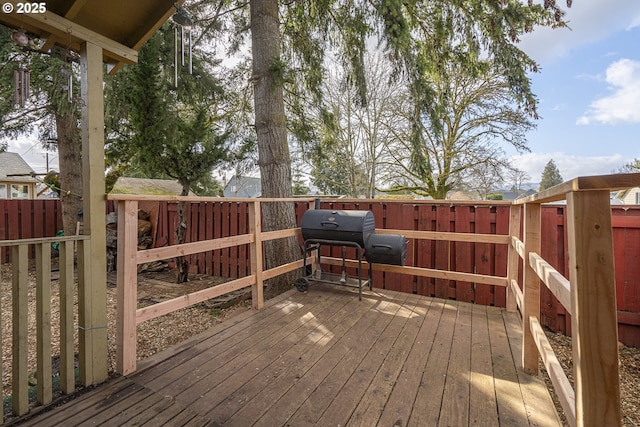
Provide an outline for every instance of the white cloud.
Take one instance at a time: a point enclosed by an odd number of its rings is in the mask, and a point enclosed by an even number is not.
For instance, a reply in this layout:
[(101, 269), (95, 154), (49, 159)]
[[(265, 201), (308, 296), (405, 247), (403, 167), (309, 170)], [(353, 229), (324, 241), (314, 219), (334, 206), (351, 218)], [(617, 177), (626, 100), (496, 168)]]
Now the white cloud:
[(530, 175), (532, 182), (539, 182), (545, 166), (549, 160), (553, 159), (564, 181), (570, 180), (580, 176), (599, 175), (604, 175), (614, 173), (625, 164), (632, 162), (633, 158), (628, 158), (619, 154), (614, 154), (610, 156), (581, 156), (571, 155), (561, 152), (555, 152), (553, 153), (528, 153), (510, 158), (514, 166), (524, 171)]
[(567, 13), (565, 17), (571, 29), (564, 29), (536, 28), (532, 33), (524, 35), (520, 44), (520, 48), (530, 55), (536, 61), (543, 64), (563, 56), (574, 48), (592, 43), (619, 31), (630, 30), (640, 25), (640, 1), (634, 0), (580, 0), (574, 1), (571, 8), (565, 8)]
[(47, 159), (49, 163), (49, 169), (53, 169), (58, 170), (58, 154), (50, 152), (47, 157), (47, 151), (42, 148), (42, 144), (37, 140), (37, 135), (33, 134), (30, 135), (24, 135), (14, 139), (5, 139), (1, 142), (8, 142), (7, 151), (18, 153), (29, 165), (36, 173), (42, 173), (47, 171)]
[(587, 112), (582, 116), (578, 118), (576, 124), (583, 125), (589, 124), (593, 122), (598, 122), (607, 124), (626, 123), (640, 123), (640, 62), (627, 59), (622, 59), (613, 63), (607, 68), (605, 81), (610, 85), (612, 93), (596, 100), (591, 103)]

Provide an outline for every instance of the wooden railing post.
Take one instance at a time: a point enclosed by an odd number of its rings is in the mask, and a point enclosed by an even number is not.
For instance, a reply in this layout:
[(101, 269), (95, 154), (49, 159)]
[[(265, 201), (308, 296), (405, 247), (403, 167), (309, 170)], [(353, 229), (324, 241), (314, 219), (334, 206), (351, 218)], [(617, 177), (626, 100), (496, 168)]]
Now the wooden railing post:
[(23, 244), (12, 247), (12, 327), (13, 331), (12, 344), (12, 410), (17, 415), (22, 415), (28, 413), (28, 370), (27, 365), (28, 359), (27, 355), (28, 343), (28, 245)]
[(610, 202), (610, 192), (606, 190), (571, 192), (567, 194), (567, 214), (569, 250), (569, 272), (571, 288), (572, 318), (572, 338), (574, 369), (577, 426), (621, 426), (621, 421), (617, 337), (617, 316)]
[(101, 329), (106, 329), (106, 325), (98, 325), (94, 327), (88, 326), (92, 324), (92, 296), (91, 289), (92, 271), (90, 248), (90, 241), (80, 240), (77, 243), (77, 250), (78, 306), (79, 352), (79, 378), (82, 385), (87, 386), (94, 383), (94, 362), (96, 357), (94, 345), (91, 338), (94, 330)]
[(516, 299), (511, 289), (511, 284), (518, 281), (519, 259), (520, 259), (518, 254), (512, 243), (512, 237), (519, 238), (520, 232), (521, 205), (511, 205), (510, 208), (508, 256), (506, 298), (506, 310), (514, 313), (517, 309)]
[(137, 299), (137, 229), (138, 201), (118, 201), (118, 229), (117, 252), (117, 311), (116, 340), (117, 344), (116, 353), (116, 371), (123, 376), (136, 370), (136, 362), (137, 328), (136, 321)]
[(260, 309), (264, 306), (263, 283), (263, 248), (262, 239), (261, 216), (261, 204), (259, 201), (249, 202), (249, 233), (254, 236), (254, 242), (250, 244), (250, 252), (251, 274), (255, 276), (255, 283), (252, 287), (252, 306), (256, 309)]
[(52, 389), (51, 330), (51, 244), (47, 243), (38, 243), (36, 246), (36, 316), (37, 340), (36, 350), (37, 354), (37, 399), (39, 403), (46, 405), (52, 401)]
[(74, 245), (73, 241), (61, 241), (59, 248), (59, 259), (60, 277), (59, 282), (60, 304), (60, 385), (62, 392), (70, 395), (75, 389), (75, 362), (74, 339), (74, 284), (75, 280), (74, 267)]
[(541, 212), (539, 203), (526, 203), (524, 207), (524, 246), (525, 250), (523, 284), (523, 295), (524, 307), (522, 307), (523, 336), (522, 359), (522, 365), (525, 372), (536, 376), (538, 372), (538, 350), (533, 335), (530, 330), (529, 321), (530, 316), (540, 319), (540, 280), (536, 273), (528, 263), (530, 252), (540, 253), (540, 230)]

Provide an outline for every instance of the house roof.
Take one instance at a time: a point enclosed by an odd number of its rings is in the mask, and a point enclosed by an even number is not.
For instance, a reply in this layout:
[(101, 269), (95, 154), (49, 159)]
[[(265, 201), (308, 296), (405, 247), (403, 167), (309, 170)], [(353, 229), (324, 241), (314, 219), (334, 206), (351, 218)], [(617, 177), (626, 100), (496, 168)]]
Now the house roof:
[[(36, 173), (35, 172), (18, 153), (8, 152), (0, 152), (0, 181), (27, 182), (38, 182), (32, 175)], [(10, 176), (15, 175), (17, 176)]]
[[(45, 10), (40, 13), (17, 13), (18, 5), (24, 3), (10, 2), (14, 5), (12, 13), (0, 13), (0, 23), (12, 28), (24, 30), (26, 34), (46, 41), (41, 46), (41, 50), (46, 51), (56, 44), (63, 48), (79, 52), (82, 42), (87, 41), (104, 48), (104, 61), (113, 65), (116, 71), (123, 63), (137, 63), (137, 51), (167, 19), (171, 17), (176, 10), (174, 4), (182, 4), (183, 0), (111, 0), (107, 1), (95, 0), (48, 0), (44, 5)], [(37, 3), (28, 3), (32, 6)]]
[[(158, 195), (180, 195), (182, 191), (182, 187), (177, 181), (169, 180), (139, 178), (121, 177), (117, 179), (111, 192), (115, 194), (135, 194)], [(195, 195), (190, 190), (189, 195)]]
[(234, 175), (227, 184), (224, 189), (224, 197), (233, 197), (252, 198), (261, 196), (261, 178), (252, 177), (238, 176)]

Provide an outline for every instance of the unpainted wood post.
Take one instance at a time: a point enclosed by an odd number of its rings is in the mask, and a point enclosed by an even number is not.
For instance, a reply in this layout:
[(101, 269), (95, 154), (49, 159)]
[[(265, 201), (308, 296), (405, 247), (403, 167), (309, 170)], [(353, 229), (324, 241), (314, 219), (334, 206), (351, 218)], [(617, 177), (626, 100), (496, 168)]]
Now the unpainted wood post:
[(79, 308), (82, 312), (82, 316), (88, 323), (82, 324), (79, 332), (91, 364), (85, 361), (83, 381), (95, 384), (105, 381), (108, 377), (107, 320), (106, 239), (105, 201), (104, 130), (103, 61), (103, 49), (90, 42), (83, 42), (80, 48), (81, 91), (82, 105), (81, 111), (83, 186), (83, 234), (92, 236), (87, 243), (89, 247), (83, 273), (88, 275), (82, 291), (85, 303)]
[[(79, 240), (77, 243), (77, 257), (78, 299), (78, 312), (79, 366), (79, 376), (80, 382), (84, 387), (93, 384), (93, 365), (94, 359), (92, 343), (90, 337), (92, 331), (88, 325), (92, 325), (91, 318), (92, 307), (91, 280), (91, 266), (90, 241)], [(106, 324), (102, 327), (106, 328)]]
[[(311, 253), (311, 271), (312, 273), (320, 269), (320, 266), (318, 258), (318, 251), (314, 250)], [(309, 202), (308, 210), (313, 210), (316, 208), (316, 204), (315, 200)], [(370, 277), (369, 280), (371, 281), (374, 279)], [(307, 274), (306, 270), (303, 274)]]
[(118, 201), (118, 229), (117, 252), (117, 290), (116, 349), (116, 371), (123, 376), (136, 371), (136, 356), (137, 334), (136, 316), (137, 304), (137, 223), (138, 201)]
[(249, 202), (249, 233), (254, 236), (254, 241), (250, 245), (250, 252), (251, 274), (255, 276), (255, 282), (252, 286), (252, 305), (254, 309), (260, 309), (264, 307), (263, 274), (263, 247), (261, 221), (261, 204), (259, 201)]
[(617, 315), (610, 200), (609, 190), (593, 191), (571, 192), (567, 195), (567, 211), (569, 266), (572, 312), (571, 318), (577, 426), (621, 426), (617, 336)]
[(532, 316), (538, 319), (540, 318), (540, 280), (536, 273), (531, 267), (529, 263), (529, 255), (531, 252), (540, 253), (541, 209), (539, 203), (527, 203), (524, 207), (524, 253), (525, 251), (523, 282), (523, 301), (524, 307), (522, 307), (523, 337), (522, 358), (522, 365), (525, 372), (534, 375), (538, 375), (538, 350), (532, 333), (531, 332), (529, 318)]
[(74, 340), (74, 315), (73, 311), (74, 299), (74, 245), (73, 241), (61, 241), (59, 248), (59, 259), (60, 277), (59, 281), (60, 305), (60, 386), (62, 391), (67, 394), (72, 393), (75, 389), (75, 363)]
[(40, 243), (35, 246), (36, 254), (36, 318), (37, 340), (36, 350), (37, 354), (37, 398), (38, 402), (44, 405), (49, 404), (52, 400), (52, 373), (51, 350), (51, 247), (50, 243)]
[(519, 265), (519, 256), (512, 244), (512, 238), (514, 237), (519, 238), (520, 232), (521, 205), (510, 205), (509, 241), (508, 245), (507, 288), (506, 309), (510, 312), (515, 312), (517, 309), (517, 304), (516, 299), (511, 289), (511, 283), (518, 281)]
[(27, 365), (28, 335), (28, 247), (25, 243), (12, 247), (12, 328), (13, 332), (12, 339), (12, 410), (17, 415), (22, 415), (28, 413), (28, 369)]

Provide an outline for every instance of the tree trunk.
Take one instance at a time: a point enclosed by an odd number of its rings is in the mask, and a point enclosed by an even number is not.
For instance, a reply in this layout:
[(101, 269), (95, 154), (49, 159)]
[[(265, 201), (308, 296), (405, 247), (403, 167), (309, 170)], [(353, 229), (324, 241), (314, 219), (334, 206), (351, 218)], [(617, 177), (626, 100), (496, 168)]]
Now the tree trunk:
[(60, 196), (62, 210), (63, 228), (65, 235), (76, 235), (77, 223), (79, 219), (78, 215), (82, 210), (82, 155), (81, 150), (82, 144), (78, 124), (78, 120), (73, 109), (69, 108), (63, 112), (55, 114), (56, 130), (58, 143), (59, 166), (60, 170), (59, 181), (61, 189)]
[[(181, 200), (178, 204), (178, 224), (176, 230), (176, 243), (179, 244), (185, 243), (187, 232), (187, 223), (186, 212), (187, 202)], [(177, 276), (177, 283), (186, 283), (188, 280), (189, 266), (189, 262), (186, 256), (178, 256), (175, 260), (178, 273)], [(183, 186), (181, 196), (188, 196), (190, 188), (190, 183), (183, 183)]]
[[(255, 121), (263, 197), (276, 198), (292, 198), (291, 163), (286, 133), (286, 122), (282, 82), (275, 74), (280, 68), (277, 63), (280, 59), (281, 42), (277, 0), (250, 0), (251, 19), (254, 97), (255, 111)], [(265, 230), (272, 230), (294, 228), (296, 224), (294, 207), (293, 203), (266, 203), (262, 206)], [(294, 260), (300, 257), (300, 249), (294, 237), (267, 242), (265, 246), (265, 264), (268, 269)], [(279, 290), (286, 289), (289, 278), (284, 279), (273, 287)]]

